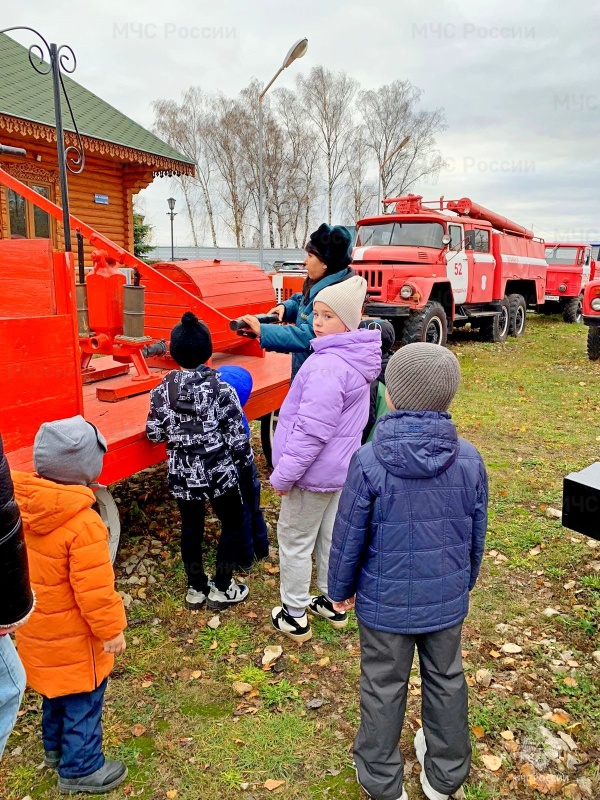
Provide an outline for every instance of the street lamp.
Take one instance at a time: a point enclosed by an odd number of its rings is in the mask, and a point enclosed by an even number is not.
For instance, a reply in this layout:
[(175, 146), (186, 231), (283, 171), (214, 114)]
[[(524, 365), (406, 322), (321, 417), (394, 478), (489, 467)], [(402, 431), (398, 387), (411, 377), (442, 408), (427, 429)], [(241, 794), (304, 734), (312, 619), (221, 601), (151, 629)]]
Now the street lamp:
[(295, 60), (304, 56), (308, 47), (308, 39), (304, 38), (296, 42), (287, 53), (282, 65), (274, 76), (259, 96), (258, 101), (259, 147), (259, 240), (260, 256), (259, 254), (260, 267), (263, 268), (264, 253), (263, 230), (264, 202), (263, 173), (263, 151), (264, 147), (263, 138), (263, 100), (268, 90), (283, 70), (290, 66)]
[(177, 214), (174, 209), (176, 202), (176, 198), (171, 197), (167, 200), (170, 211), (166, 214), (170, 216), (171, 230), (171, 261), (174, 261), (174, 245), (173, 228), (173, 224), (174, 218)]
[(379, 168), (378, 183), (378, 190), (377, 213), (381, 213), (381, 194), (383, 178), (383, 168), (388, 161), (395, 155), (409, 142), (410, 138), (409, 136), (406, 136), (395, 150), (387, 156), (381, 164)]

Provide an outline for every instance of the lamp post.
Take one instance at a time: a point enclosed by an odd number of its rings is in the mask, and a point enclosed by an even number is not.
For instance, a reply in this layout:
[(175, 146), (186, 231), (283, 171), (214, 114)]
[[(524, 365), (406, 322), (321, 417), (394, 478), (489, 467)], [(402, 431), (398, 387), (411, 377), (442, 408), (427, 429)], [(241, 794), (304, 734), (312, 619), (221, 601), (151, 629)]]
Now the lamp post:
[(297, 41), (289, 50), (280, 68), (259, 96), (258, 101), (259, 152), (259, 249), (260, 253), (259, 258), (261, 270), (263, 269), (264, 253), (263, 228), (264, 206), (263, 169), (263, 151), (264, 147), (263, 136), (263, 100), (268, 90), (283, 70), (290, 66), (295, 60), (304, 56), (308, 47), (308, 39), (304, 38)]
[(377, 213), (381, 213), (381, 195), (383, 179), (382, 172), (383, 174), (383, 168), (388, 161), (395, 155), (409, 142), (410, 138), (408, 135), (402, 141), (398, 147), (387, 156), (381, 164), (379, 168), (378, 183), (378, 190)]
[(174, 239), (173, 226), (174, 218), (178, 213), (173, 211), (176, 203), (176, 198), (171, 197), (167, 200), (170, 211), (166, 214), (170, 216), (171, 236), (171, 261), (174, 261)]

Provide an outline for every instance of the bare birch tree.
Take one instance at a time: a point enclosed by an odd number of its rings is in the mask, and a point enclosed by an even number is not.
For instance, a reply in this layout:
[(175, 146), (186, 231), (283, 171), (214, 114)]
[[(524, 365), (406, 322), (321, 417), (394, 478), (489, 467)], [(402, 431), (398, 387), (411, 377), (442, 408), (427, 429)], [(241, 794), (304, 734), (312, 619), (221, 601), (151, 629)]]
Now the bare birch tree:
[(314, 66), (307, 77), (298, 74), (296, 82), (300, 98), (306, 113), (313, 123), (319, 135), (319, 146), (324, 156), (326, 172), (327, 190), (327, 222), (331, 225), (334, 199), (334, 191), (346, 165), (344, 154), (348, 139), (354, 126), (352, 102), (358, 88), (358, 82), (343, 72), (336, 73), (321, 66)]
[[(445, 163), (436, 148), (435, 136), (446, 128), (443, 110), (426, 111), (417, 109), (422, 92), (408, 81), (397, 80), (376, 90), (360, 91), (357, 98), (357, 107), (363, 118), (368, 143), (375, 156), (382, 183), (382, 197), (405, 194), (420, 178), (435, 176)], [(396, 153), (403, 140), (408, 135), (409, 143)]]
[(348, 141), (346, 152), (346, 175), (344, 199), (344, 210), (342, 216), (343, 223), (354, 225), (358, 219), (360, 219), (368, 214), (370, 210), (375, 208), (374, 202), (377, 191), (377, 186), (370, 176), (373, 171), (374, 160), (372, 151), (367, 140), (367, 135), (364, 126), (357, 126)]
[(318, 194), (318, 176), (321, 165), (321, 154), (316, 136), (307, 123), (305, 112), (297, 95), (289, 89), (278, 89), (275, 93), (277, 100), (277, 111), (288, 142), (289, 152), (289, 192), (291, 196), (290, 219), (290, 234), (295, 247), (303, 246), (306, 242), (316, 199)]
[(228, 210), (225, 222), (234, 235), (237, 247), (246, 247), (246, 217), (251, 198), (245, 171), (246, 166), (242, 141), (240, 134), (249, 123), (248, 116), (239, 100), (232, 100), (220, 95), (212, 100), (212, 114), (207, 128), (208, 134), (208, 149), (222, 181), (222, 189), (221, 196)]
[(208, 131), (208, 110), (209, 100), (199, 87), (191, 87), (183, 93), (181, 105), (172, 100), (158, 100), (152, 103), (155, 115), (154, 131), (170, 144), (188, 157), (196, 166), (196, 177), (181, 176), (174, 179), (182, 191), (190, 224), (194, 245), (198, 246), (196, 214), (198, 205), (196, 196), (199, 191), (208, 219), (213, 246), (217, 248), (217, 240), (214, 211), (210, 188), (211, 180), (214, 169), (207, 145)]

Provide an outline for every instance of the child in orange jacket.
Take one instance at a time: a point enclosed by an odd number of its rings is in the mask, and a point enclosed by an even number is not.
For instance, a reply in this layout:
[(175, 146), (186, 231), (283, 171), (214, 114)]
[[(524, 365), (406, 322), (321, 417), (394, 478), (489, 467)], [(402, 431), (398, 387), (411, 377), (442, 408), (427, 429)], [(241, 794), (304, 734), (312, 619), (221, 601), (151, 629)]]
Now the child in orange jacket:
[(12, 472), (16, 498), (20, 507), (28, 552), (31, 583), (37, 597), (37, 605), (28, 623), (16, 633), (19, 654), (24, 665), (29, 685), (43, 696), (42, 733), (46, 764), (58, 769), (60, 792), (105, 793), (120, 785), (128, 770), (123, 762), (104, 760), (101, 719), (104, 694), (115, 655), (125, 651), (124, 630), (127, 624), (122, 600), (114, 587), (114, 575), (109, 554), (107, 529), (98, 514), (91, 508), (95, 501), (90, 485), (100, 474), (107, 445), (99, 431), (80, 416), (42, 424), (34, 442), (34, 463), (36, 474)]

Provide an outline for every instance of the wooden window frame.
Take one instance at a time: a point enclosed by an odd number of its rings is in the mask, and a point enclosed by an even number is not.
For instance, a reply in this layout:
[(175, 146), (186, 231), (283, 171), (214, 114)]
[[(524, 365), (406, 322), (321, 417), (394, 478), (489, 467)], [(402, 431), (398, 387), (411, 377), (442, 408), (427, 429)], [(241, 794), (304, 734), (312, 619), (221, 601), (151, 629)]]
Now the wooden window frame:
[[(25, 198), (25, 215), (26, 239), (46, 238), (44, 237), (36, 237), (35, 234), (34, 204)], [(48, 199), (54, 203), (54, 184), (49, 180), (28, 179), (21, 181), (35, 192), (35, 186), (45, 187), (48, 191)], [(12, 238), (10, 215), (10, 204), (9, 193), (11, 190), (7, 188), (6, 191), (7, 216), (7, 227), (8, 239)], [(50, 239), (53, 245), (56, 246), (56, 235), (55, 222), (53, 217), (48, 215), (49, 221)]]

